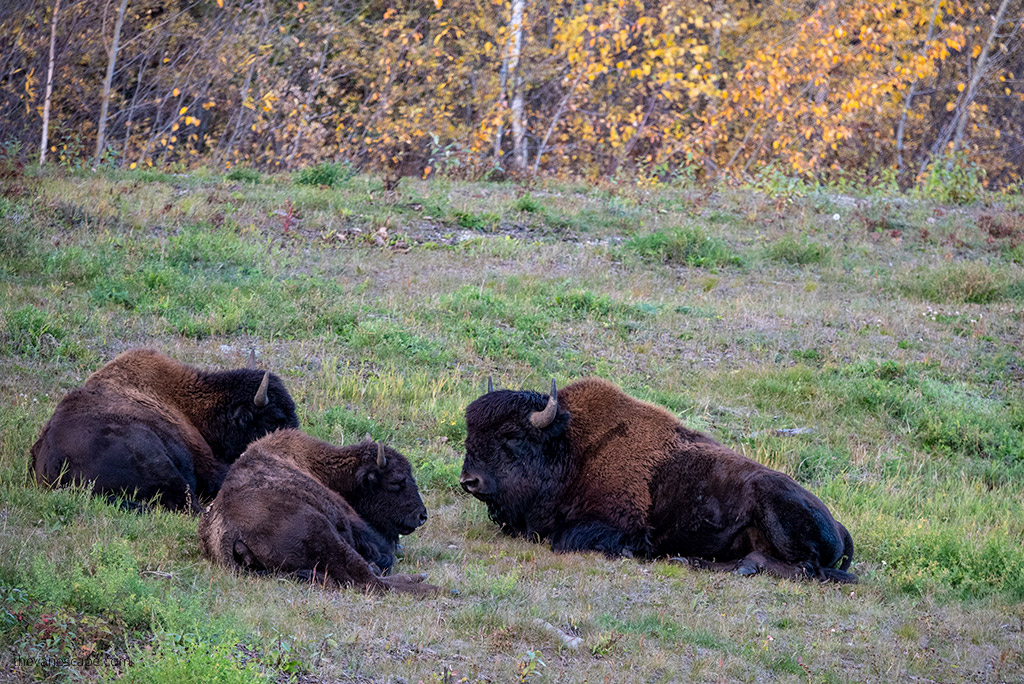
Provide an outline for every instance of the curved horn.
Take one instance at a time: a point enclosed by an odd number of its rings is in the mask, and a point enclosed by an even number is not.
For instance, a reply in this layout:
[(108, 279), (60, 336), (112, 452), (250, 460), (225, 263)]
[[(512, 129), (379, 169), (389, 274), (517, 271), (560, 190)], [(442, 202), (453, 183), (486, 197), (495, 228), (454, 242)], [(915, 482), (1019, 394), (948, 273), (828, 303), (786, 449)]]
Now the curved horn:
[(256, 369), (256, 360), (255, 349), (251, 347), (248, 357), (246, 367), (250, 369)]
[(266, 406), (268, 401), (267, 397), (268, 393), (270, 371), (266, 371), (260, 385), (254, 398), (254, 403), (257, 408), (262, 408)]
[(487, 392), (490, 393), (494, 391), (493, 381), (491, 376), (488, 376), (488, 379)]
[(382, 443), (378, 442), (377, 445), (377, 463), (378, 467), (382, 469), (385, 468), (387, 463)]
[(533, 412), (529, 415), (529, 419), (532, 424), (539, 429), (543, 429), (551, 425), (557, 413), (557, 387), (553, 378), (551, 392), (547, 404), (543, 410)]

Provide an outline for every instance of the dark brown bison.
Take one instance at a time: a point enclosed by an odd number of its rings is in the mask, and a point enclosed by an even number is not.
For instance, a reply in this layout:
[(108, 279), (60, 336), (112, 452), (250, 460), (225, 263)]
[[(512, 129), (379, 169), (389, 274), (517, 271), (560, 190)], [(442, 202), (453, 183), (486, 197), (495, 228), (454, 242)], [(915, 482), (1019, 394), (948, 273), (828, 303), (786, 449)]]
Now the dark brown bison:
[(764, 571), (783, 577), (855, 582), (857, 577), (847, 571), (854, 551), (851, 536), (819, 499), (789, 478), (725, 447), (705, 435), (687, 428), (665, 409), (634, 399), (604, 380), (586, 378), (557, 393), (553, 382), (550, 396), (528, 391), (490, 391), (467, 406), (466, 454), (460, 481), (465, 490), (488, 505), (490, 517), (510, 533), (549, 539), (554, 551), (596, 550), (611, 556), (682, 556), (703, 567), (749, 574)]
[(226, 567), (238, 567), (255, 572), (282, 572), (334, 587), (352, 585), (378, 591), (390, 589), (415, 593), (431, 593), (437, 588), (421, 583), (422, 575), (378, 576), (391, 568), (399, 535), (409, 534), (425, 522), (427, 515), (407, 459), (398, 452), (367, 439), (356, 445), (337, 447), (295, 430), (281, 430), (252, 443), (230, 470), (222, 488), (198, 525), (204, 555)]
[(215, 496), (228, 469), (250, 442), (276, 429), (298, 426), (294, 403), (279, 378), (272, 374), (251, 368), (223, 371), (203, 371), (173, 360), (152, 349), (127, 350), (90, 376), (82, 387), (65, 395), (31, 450), (32, 466), (38, 483), (53, 486), (69, 483), (91, 483), (93, 492), (113, 498), (126, 497), (129, 506), (157, 498), (167, 509), (201, 511), (197, 499)]

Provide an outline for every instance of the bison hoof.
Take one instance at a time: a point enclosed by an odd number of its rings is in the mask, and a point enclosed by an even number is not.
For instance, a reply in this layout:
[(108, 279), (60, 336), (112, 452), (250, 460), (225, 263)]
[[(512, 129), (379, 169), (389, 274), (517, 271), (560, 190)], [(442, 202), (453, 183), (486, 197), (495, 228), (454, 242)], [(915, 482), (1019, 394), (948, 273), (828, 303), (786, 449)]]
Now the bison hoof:
[(753, 564), (743, 563), (738, 566), (735, 570), (735, 574), (742, 576), (749, 576), (754, 575), (758, 573), (758, 567)]

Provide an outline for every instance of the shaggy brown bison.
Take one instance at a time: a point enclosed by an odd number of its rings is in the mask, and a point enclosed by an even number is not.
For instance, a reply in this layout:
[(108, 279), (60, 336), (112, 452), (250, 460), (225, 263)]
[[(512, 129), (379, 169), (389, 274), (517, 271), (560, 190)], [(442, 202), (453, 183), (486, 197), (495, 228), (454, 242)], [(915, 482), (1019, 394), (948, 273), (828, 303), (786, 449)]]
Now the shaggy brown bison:
[(39, 484), (91, 483), (93, 492), (113, 498), (127, 497), (129, 506), (155, 498), (168, 509), (202, 511), (197, 499), (215, 496), (228, 469), (250, 442), (278, 428), (298, 427), (294, 404), (279, 377), (253, 368), (208, 372), (179, 363), (151, 349), (127, 350), (90, 376), (82, 387), (65, 395), (31, 450), (32, 466)]
[(547, 539), (557, 551), (596, 550), (611, 556), (684, 556), (695, 565), (747, 575), (763, 571), (782, 577), (854, 582), (856, 577), (847, 571), (853, 555), (852, 539), (846, 529), (835, 520), (822, 502), (786, 475), (767, 468), (686, 427), (665, 409), (634, 399), (604, 380), (584, 379), (548, 396), (528, 391), (490, 391), (467, 406), (466, 454), (460, 481), (465, 490), (488, 505), (490, 517), (510, 533)]
[(198, 524), (203, 554), (221, 565), (257, 572), (282, 572), (331, 586), (353, 585), (377, 591), (390, 589), (415, 593), (431, 593), (437, 588), (421, 583), (422, 575), (377, 576), (391, 568), (399, 534), (409, 534), (428, 518), (407, 459), (398, 452), (367, 439), (356, 445), (337, 447), (295, 430), (281, 430), (252, 443), (230, 470), (222, 488)]

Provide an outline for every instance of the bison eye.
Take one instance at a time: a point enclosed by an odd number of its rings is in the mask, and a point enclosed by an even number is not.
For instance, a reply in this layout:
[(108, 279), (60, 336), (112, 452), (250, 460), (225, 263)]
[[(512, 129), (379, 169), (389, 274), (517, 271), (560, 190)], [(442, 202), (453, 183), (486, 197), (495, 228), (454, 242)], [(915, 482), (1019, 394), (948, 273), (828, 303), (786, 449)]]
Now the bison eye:
[(401, 481), (389, 483), (386, 489), (391, 492), (398, 492), (403, 490), (405, 486), (405, 481), (401, 479)]

